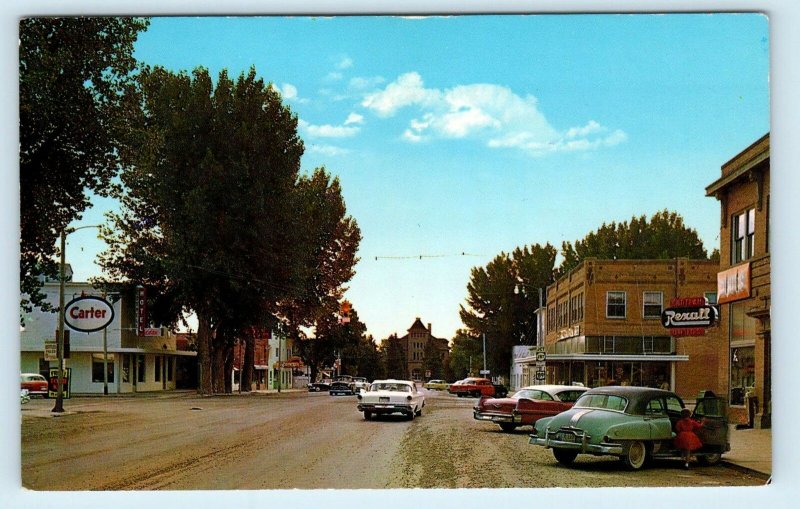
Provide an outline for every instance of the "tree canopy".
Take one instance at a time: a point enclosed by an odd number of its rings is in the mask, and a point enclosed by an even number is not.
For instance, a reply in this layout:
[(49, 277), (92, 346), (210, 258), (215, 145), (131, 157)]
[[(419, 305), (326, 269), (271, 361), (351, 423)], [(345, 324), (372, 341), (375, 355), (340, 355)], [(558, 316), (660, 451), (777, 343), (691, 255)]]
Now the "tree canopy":
[(256, 76), (255, 68), (232, 81), (223, 69), (214, 85), (206, 69), (199, 68), (191, 74), (171, 72), (159, 67), (141, 69), (135, 93), (127, 94), (132, 126), (130, 139), (121, 155), (126, 167), (121, 176), (124, 187), (121, 212), (110, 215), (114, 226), (103, 231), (110, 248), (101, 255), (101, 264), (112, 277), (123, 278), (156, 288), (158, 293), (172, 296), (182, 309), (195, 311), (199, 320), (198, 343), (201, 392), (218, 391), (232, 337), (247, 327), (265, 325), (279, 300), (295, 292), (302, 268), (297, 262), (301, 241), (295, 189), (304, 145), (296, 133), (297, 119), (281, 101), (280, 95)]
[(630, 221), (605, 223), (595, 231), (591, 231), (582, 239), (573, 243), (563, 242), (561, 252), (563, 260), (559, 268), (559, 274), (566, 274), (580, 263), (583, 259), (591, 257), (602, 259), (666, 259), (678, 257), (687, 257), (693, 259), (707, 259), (707, 253), (696, 231), (686, 226), (681, 216), (675, 212), (664, 210), (654, 214), (649, 220), (643, 215), (639, 217), (632, 217)]
[(543, 289), (553, 282), (556, 249), (549, 244), (542, 246), (538, 244), (515, 249), (511, 254), (501, 253), (484, 267), (473, 267), (467, 289), (467, 307), (461, 305), (459, 314), (468, 334), (476, 337), (486, 334), (487, 368), (494, 374), (507, 374), (512, 347), (516, 344), (536, 344), (536, 320), (534, 311), (541, 305), (539, 289)]
[(138, 34), (147, 28), (149, 21), (141, 18), (111, 17), (40, 17), (20, 20), (19, 72), (20, 114), (20, 226), (20, 277), (23, 309), (30, 310), (32, 305), (43, 305), (39, 275), (56, 276), (56, 240), (61, 232), (90, 206), (89, 191), (102, 196), (110, 192), (120, 162), (119, 152), (129, 125), (122, 109), (122, 99), (137, 64), (131, 53)]

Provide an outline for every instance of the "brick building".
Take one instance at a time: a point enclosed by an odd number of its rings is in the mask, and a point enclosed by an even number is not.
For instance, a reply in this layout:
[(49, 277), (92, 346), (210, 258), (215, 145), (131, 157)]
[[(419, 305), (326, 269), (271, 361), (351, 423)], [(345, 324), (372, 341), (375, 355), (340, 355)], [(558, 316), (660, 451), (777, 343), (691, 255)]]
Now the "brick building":
[(404, 353), (406, 361), (406, 372), (412, 380), (421, 380), (429, 378), (425, 376), (425, 350), (428, 342), (434, 342), (435, 348), (439, 355), (443, 366), (446, 365), (449, 352), (449, 343), (447, 339), (442, 338), (438, 338), (432, 335), (432, 326), (430, 322), (426, 328), (419, 317), (417, 317), (411, 327), (407, 330), (407, 334), (401, 337), (393, 337), (387, 338), (387, 341), (398, 341)]
[(770, 138), (768, 133), (721, 167), (721, 177), (706, 188), (706, 195), (715, 197), (721, 204), (720, 253), (720, 271), (718, 275), (718, 290), (721, 313), (722, 340), (718, 349), (720, 376), (728, 393), (732, 418), (741, 422), (749, 420), (754, 427), (771, 427), (771, 361), (769, 217), (770, 161)]
[(672, 337), (660, 321), (661, 313), (675, 297), (704, 297), (713, 303), (716, 296), (716, 275), (719, 269), (717, 262), (680, 258), (667, 260), (609, 260), (587, 259), (547, 289), (545, 346), (547, 351), (546, 374), (548, 383), (581, 383), (589, 387), (617, 384), (671, 388), (683, 397), (694, 398), (700, 390), (719, 390), (717, 355), (719, 327), (708, 328), (704, 337)]

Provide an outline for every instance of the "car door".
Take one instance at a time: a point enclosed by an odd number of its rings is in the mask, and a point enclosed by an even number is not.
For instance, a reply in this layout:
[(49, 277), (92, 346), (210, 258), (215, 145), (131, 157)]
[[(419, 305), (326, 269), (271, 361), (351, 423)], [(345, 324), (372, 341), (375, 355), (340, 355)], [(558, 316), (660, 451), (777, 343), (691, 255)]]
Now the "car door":
[(648, 423), (650, 430), (650, 437), (654, 440), (669, 440), (672, 436), (672, 425), (668, 415), (665, 401), (663, 397), (655, 397), (648, 401), (645, 411), (644, 420)]
[(522, 422), (528, 424), (532, 424), (539, 419), (543, 417), (547, 417), (558, 414), (562, 411), (562, 404), (558, 402), (547, 392), (540, 390), (533, 390), (530, 398), (534, 403), (525, 407)]
[(728, 433), (727, 404), (725, 400), (712, 394), (708, 394), (698, 399), (692, 417), (696, 420), (700, 421), (704, 426), (696, 432), (704, 446), (712, 446), (721, 448), (723, 452), (727, 450), (729, 440)]

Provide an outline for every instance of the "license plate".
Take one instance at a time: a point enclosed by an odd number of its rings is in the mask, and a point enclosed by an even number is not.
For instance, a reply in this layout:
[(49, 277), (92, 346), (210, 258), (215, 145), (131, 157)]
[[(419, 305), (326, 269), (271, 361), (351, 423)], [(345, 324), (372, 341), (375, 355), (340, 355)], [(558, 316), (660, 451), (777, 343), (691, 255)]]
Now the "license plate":
[(572, 434), (568, 433), (558, 433), (557, 436), (557, 440), (563, 441), (566, 442), (575, 442), (576, 440), (576, 436)]
[(388, 403), (390, 399), (389, 397), (379, 397), (379, 402), (384, 403)]

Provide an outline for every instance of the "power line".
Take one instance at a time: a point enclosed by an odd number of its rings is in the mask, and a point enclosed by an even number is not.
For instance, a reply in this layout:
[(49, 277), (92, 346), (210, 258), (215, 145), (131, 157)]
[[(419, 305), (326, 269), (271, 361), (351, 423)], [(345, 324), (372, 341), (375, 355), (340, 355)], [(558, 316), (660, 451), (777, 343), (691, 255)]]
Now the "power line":
[(404, 256), (374, 256), (374, 260), (377, 261), (380, 259), (394, 260), (409, 259), (417, 259), (419, 260), (431, 258), (443, 258), (464, 256), (473, 257), (483, 257), (486, 255), (462, 252), (461, 253), (447, 254), (424, 254)]

